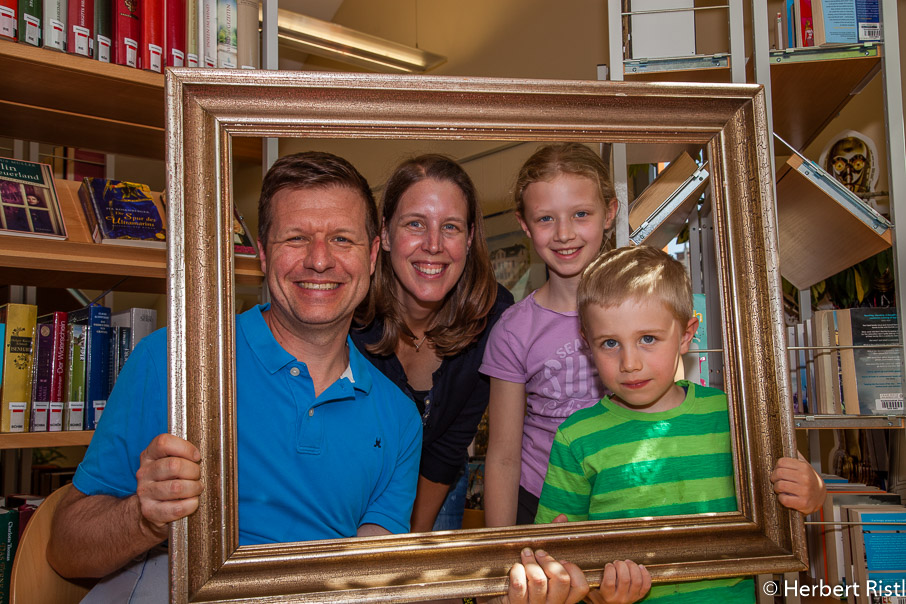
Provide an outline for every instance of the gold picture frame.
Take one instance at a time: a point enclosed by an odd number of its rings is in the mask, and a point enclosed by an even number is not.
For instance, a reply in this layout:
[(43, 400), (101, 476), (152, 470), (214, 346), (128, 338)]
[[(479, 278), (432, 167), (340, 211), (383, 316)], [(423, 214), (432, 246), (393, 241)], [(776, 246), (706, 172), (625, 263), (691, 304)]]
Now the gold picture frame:
[[(627, 558), (646, 564), (656, 581), (803, 570), (806, 558), (802, 517), (779, 505), (768, 480), (775, 459), (795, 454), (783, 330), (780, 282), (764, 94), (760, 86), (487, 79), (333, 73), (172, 69), (167, 72), (167, 165), (169, 210), (169, 379), (170, 431), (201, 448), (204, 490), (198, 511), (170, 527), (170, 602), (281, 601), (402, 601), (504, 592), (507, 571), (524, 547), (540, 548), (582, 566), (591, 582), (599, 582), (604, 561)], [(698, 144), (707, 146), (713, 175), (711, 187), (720, 294), (726, 390), (729, 396), (739, 512), (457, 531), (238, 547), (237, 509), (232, 229), (231, 148), (233, 137), (395, 138)]]

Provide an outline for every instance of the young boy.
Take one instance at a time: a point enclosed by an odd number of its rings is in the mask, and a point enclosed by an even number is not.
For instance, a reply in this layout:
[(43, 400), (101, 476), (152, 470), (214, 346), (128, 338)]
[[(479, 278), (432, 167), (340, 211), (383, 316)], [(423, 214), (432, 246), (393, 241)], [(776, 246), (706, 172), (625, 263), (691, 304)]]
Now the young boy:
[[(588, 343), (603, 383), (611, 393), (597, 404), (572, 414), (557, 431), (535, 523), (548, 523), (562, 513), (571, 521), (737, 511), (727, 398), (723, 391), (673, 379), (699, 324), (693, 314), (691, 284), (683, 265), (660, 250), (643, 246), (615, 250), (601, 256), (585, 270), (578, 291), (578, 308), (583, 336)], [(667, 602), (755, 602), (753, 579), (740, 577), (652, 586), (646, 602), (662, 598)], [(771, 478), (781, 503), (806, 514), (815, 510), (824, 500), (824, 484), (804, 459), (779, 459)]]

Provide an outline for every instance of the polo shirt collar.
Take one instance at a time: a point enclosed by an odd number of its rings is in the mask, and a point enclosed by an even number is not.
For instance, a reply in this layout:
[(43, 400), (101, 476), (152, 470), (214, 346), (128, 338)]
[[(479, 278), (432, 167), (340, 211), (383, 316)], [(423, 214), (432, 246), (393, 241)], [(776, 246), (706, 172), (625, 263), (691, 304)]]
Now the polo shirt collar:
[[(277, 341), (263, 317), (262, 312), (269, 309), (270, 304), (256, 306), (241, 314), (237, 318), (237, 325), (244, 335), (252, 353), (269, 373), (274, 374), (290, 364), (296, 362), (295, 357), (285, 350)], [(366, 394), (370, 392), (372, 384), (372, 379), (369, 367), (370, 363), (359, 352), (349, 336), (347, 336), (347, 346), (349, 353), (349, 365), (348, 370), (352, 371), (354, 389)]]

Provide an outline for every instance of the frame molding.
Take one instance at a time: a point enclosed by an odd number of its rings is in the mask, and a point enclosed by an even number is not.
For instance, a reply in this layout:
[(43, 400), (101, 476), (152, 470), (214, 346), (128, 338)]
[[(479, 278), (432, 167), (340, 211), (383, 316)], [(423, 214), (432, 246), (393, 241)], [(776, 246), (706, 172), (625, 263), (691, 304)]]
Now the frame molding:
[[(542, 548), (583, 568), (592, 584), (600, 581), (602, 560), (630, 558), (647, 565), (655, 581), (786, 572), (807, 568), (802, 516), (781, 507), (773, 493), (769, 478), (775, 458), (795, 453), (783, 332), (776, 229), (764, 95), (761, 86), (525, 80), (270, 71), (167, 69), (166, 88), (168, 230), (170, 432), (198, 445), (205, 488), (197, 513), (170, 526), (170, 602), (281, 601), (401, 601), (504, 592), (507, 572), (523, 547)], [(718, 260), (726, 390), (729, 397), (739, 512), (457, 531), (238, 547), (233, 299), (234, 285), (231, 234), (231, 143), (237, 137), (393, 138), (648, 143), (680, 142), (707, 145), (713, 170), (711, 187)]]

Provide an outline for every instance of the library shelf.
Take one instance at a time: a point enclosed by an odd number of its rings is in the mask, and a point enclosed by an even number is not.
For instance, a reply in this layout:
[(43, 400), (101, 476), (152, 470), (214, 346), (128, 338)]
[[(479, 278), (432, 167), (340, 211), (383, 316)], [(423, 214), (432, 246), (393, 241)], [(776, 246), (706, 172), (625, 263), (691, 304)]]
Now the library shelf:
[(94, 433), (93, 429), (85, 431), (36, 432), (8, 433), (0, 433), (0, 449), (37, 448), (89, 445)]

